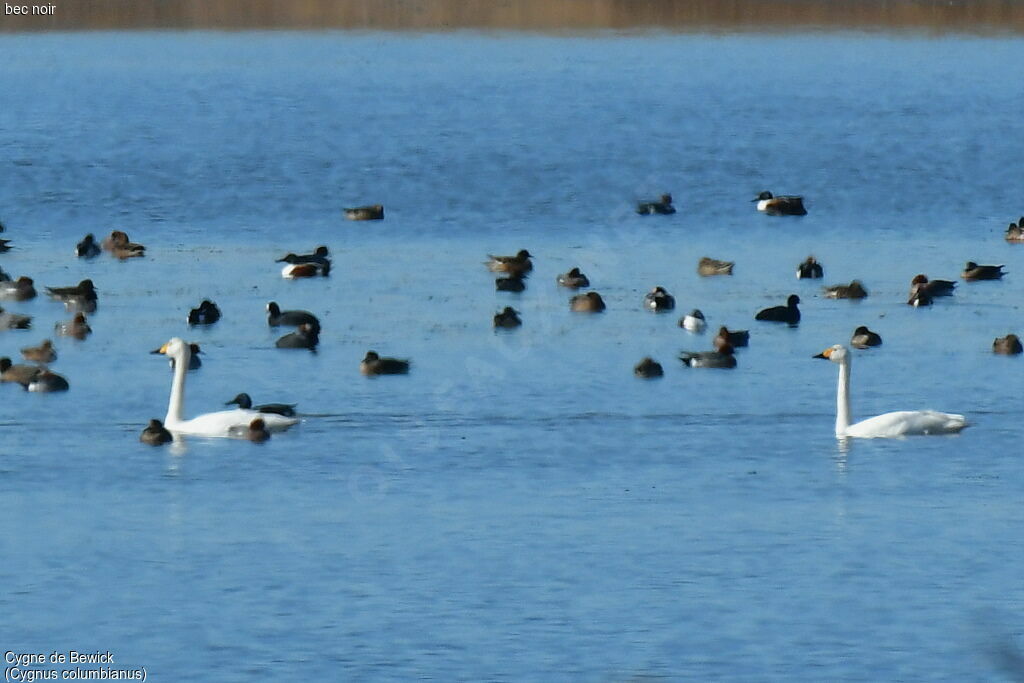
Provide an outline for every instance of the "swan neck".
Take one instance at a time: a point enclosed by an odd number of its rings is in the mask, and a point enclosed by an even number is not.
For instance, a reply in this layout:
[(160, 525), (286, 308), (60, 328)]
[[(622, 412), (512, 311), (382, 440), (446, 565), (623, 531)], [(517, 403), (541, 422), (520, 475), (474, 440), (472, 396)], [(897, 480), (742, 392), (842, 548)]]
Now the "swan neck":
[(836, 436), (839, 437), (845, 436), (850, 424), (849, 388), (850, 380), (850, 360), (848, 356), (839, 363), (839, 376), (837, 390), (837, 411), (835, 428)]
[(165, 425), (176, 424), (182, 421), (184, 387), (187, 368), (190, 362), (191, 351), (186, 345), (180, 357), (175, 357), (174, 372), (167, 414), (165, 420)]

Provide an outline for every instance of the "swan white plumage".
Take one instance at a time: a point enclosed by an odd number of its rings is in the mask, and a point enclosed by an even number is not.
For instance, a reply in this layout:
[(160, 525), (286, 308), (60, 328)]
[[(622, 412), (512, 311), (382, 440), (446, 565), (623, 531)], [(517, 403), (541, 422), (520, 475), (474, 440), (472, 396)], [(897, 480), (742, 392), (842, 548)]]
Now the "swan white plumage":
[(897, 411), (875, 416), (851, 425), (850, 420), (849, 394), (850, 374), (850, 353), (844, 346), (836, 344), (814, 357), (827, 359), (839, 365), (839, 374), (837, 394), (837, 412), (835, 431), (837, 438), (855, 437), (860, 438), (896, 438), (911, 435), (929, 435), (957, 433), (969, 425), (963, 415), (951, 414), (928, 410), (920, 411)]
[(238, 409), (207, 413), (187, 420), (182, 418), (186, 373), (191, 354), (190, 345), (179, 338), (172, 338), (159, 349), (153, 352), (167, 355), (175, 360), (173, 377), (167, 413), (164, 422), (165, 427), (173, 433), (190, 435), (214, 437), (230, 437), (233, 426), (247, 428), (256, 417), (262, 419), (268, 431), (283, 431), (299, 421), (298, 419), (278, 415), (264, 414), (254, 410)]

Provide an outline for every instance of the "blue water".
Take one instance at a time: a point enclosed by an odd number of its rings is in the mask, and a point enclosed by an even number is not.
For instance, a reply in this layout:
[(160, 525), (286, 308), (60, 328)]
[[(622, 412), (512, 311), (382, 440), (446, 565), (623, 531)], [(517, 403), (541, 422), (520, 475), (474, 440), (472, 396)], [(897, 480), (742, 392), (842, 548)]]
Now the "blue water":
[[(1021, 328), (1023, 248), (1002, 241), (1004, 227), (1024, 212), (1022, 39), (841, 34), (538, 37), (518, 34), (141, 33), (0, 36), (0, 216), (16, 249), (0, 257), (2, 269), (54, 287), (92, 277), (101, 293), (89, 340), (58, 339), (55, 369), (72, 383), (67, 395), (34, 395), (4, 384), (0, 449), (2, 649), (17, 652), (112, 651), (119, 666), (145, 669), (158, 680), (997, 680), (1023, 629), (1020, 362), (990, 354), (991, 339)], [(174, 335), (202, 344), (206, 365), (188, 376), (186, 414), (210, 411), (242, 390), (262, 401), (298, 402), (303, 424), (262, 444), (191, 438), (178, 447), (151, 448), (136, 441), (142, 426), (165, 413), (170, 379), (165, 359), (147, 354)], [(926, 407), (966, 414), (973, 426), (960, 436), (838, 444), (833, 434), (836, 367), (810, 357), (865, 324), (884, 336), (883, 347), (853, 357), (853, 417)], [(675, 323), (696, 306), (711, 325), (752, 330), (733, 372), (685, 369), (675, 356), (711, 344)], [(276, 350), (262, 310), (269, 300), (317, 312), (325, 326), (318, 354)], [(923, 311), (903, 305), (912, 275), (954, 279), (968, 260), (1007, 264), (1008, 278), (998, 283), (960, 283), (956, 297)], [(0, 356), (37, 343), (69, 315), (56, 303), (40, 298), (3, 307), (34, 316), (34, 330), (0, 332)], [(83, 234), (114, 229), (147, 246), (146, 259), (78, 261), (71, 251)], [(483, 260), (524, 248), (537, 256), (526, 293), (495, 293)], [(573, 315), (554, 277), (578, 264), (609, 304), (603, 316)], [(335, 268), (328, 279), (285, 282), (274, 258), (328, 244)], [(807, 196), (808, 217), (773, 218), (757, 214), (749, 200), (764, 189)], [(357, 363), (368, 349), (413, 359), (409, 377), (363, 378)], [(799, 329), (754, 322), (753, 314), (794, 292), (805, 300)], [(184, 316), (204, 297), (218, 302), (225, 318), (210, 329), (187, 329)], [(633, 202), (671, 190), (680, 212), (671, 217), (638, 217)], [(871, 292), (863, 303), (823, 299), (819, 287), (857, 279)], [(646, 313), (639, 301), (656, 284), (679, 299), (675, 314)], [(698, 278), (695, 263), (704, 255), (737, 261), (732, 278)], [(381, 223), (344, 222), (341, 207), (380, 202), (387, 208)], [(796, 265), (812, 252), (825, 265), (825, 283), (794, 280)], [(490, 317), (507, 304), (522, 311), (523, 328), (495, 334)], [(630, 369), (646, 354), (664, 363), (662, 380), (638, 381)]]

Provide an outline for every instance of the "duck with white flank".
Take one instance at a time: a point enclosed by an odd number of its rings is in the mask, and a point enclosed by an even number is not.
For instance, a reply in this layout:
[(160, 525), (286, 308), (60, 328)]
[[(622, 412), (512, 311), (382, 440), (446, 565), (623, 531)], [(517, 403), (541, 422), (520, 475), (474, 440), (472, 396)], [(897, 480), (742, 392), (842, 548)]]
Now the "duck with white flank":
[(698, 309), (694, 309), (692, 312), (682, 317), (679, 321), (679, 326), (690, 332), (700, 334), (706, 330), (706, 319), (702, 312)]
[(645, 294), (643, 302), (645, 308), (657, 312), (664, 312), (674, 309), (675, 305), (675, 299), (662, 286), (656, 286), (649, 292)]
[(855, 330), (851, 338), (851, 345), (859, 349), (864, 349), (881, 345), (882, 337), (865, 326), (858, 326)]
[(803, 197), (799, 196), (775, 196), (769, 191), (763, 191), (752, 201), (757, 203), (757, 210), (773, 216), (792, 215), (802, 216), (808, 214), (803, 204)]
[(0, 299), (19, 301), (23, 301), (35, 298), (37, 294), (34, 286), (34, 282), (30, 277), (22, 276), (16, 280), (0, 282)]
[(674, 214), (676, 210), (673, 205), (673, 199), (671, 194), (667, 193), (661, 195), (659, 200), (646, 200), (639, 202), (636, 207), (636, 212), (641, 215), (669, 215)]
[(823, 277), (823, 267), (812, 255), (799, 265), (796, 272), (797, 279), (819, 279)]

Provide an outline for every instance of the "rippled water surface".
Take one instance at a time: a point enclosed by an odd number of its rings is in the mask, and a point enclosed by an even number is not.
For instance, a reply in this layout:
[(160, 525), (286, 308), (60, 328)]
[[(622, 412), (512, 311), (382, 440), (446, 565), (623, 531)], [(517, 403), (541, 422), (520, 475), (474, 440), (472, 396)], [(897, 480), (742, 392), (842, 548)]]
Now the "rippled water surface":
[[(101, 293), (88, 341), (57, 340), (57, 370), (72, 383), (66, 395), (37, 395), (2, 385), (0, 484), (4, 513), (0, 646), (15, 652), (112, 650), (121, 666), (145, 667), (157, 680), (559, 680), (977, 680), (999, 678), (1022, 629), (1021, 361), (990, 354), (993, 337), (1020, 332), (1024, 247), (1004, 243), (1001, 232), (1024, 211), (1024, 95), (1019, 66), (1024, 40), (841, 34), (539, 37), (508, 34), (151, 34), (0, 36), (0, 216), (15, 249), (0, 256), (0, 268), (53, 287), (92, 277)], [(202, 344), (206, 364), (188, 377), (186, 414), (210, 411), (242, 390), (259, 400), (297, 402), (306, 420), (265, 444), (189, 438), (180, 448), (151, 448), (136, 441), (143, 424), (165, 413), (171, 377), (165, 359), (147, 353), (174, 335)], [(924, 407), (965, 413), (974, 426), (959, 436), (837, 444), (833, 434), (836, 367), (810, 357), (864, 324), (883, 335), (882, 348), (853, 354), (853, 416)], [(711, 346), (676, 326), (679, 315), (697, 307), (713, 325), (752, 330), (736, 371), (690, 370), (675, 359), (679, 351)], [(914, 273), (954, 279), (966, 260), (1008, 264), (1002, 283), (960, 283), (956, 297), (923, 311), (902, 304)], [(318, 353), (278, 351), (262, 310), (269, 300), (318, 313), (325, 327)], [(148, 246), (146, 259), (77, 261), (71, 248), (87, 231), (102, 235), (118, 227)], [(34, 316), (33, 330), (0, 332), (0, 356), (39, 342), (68, 313), (39, 297), (3, 307)], [(524, 248), (537, 257), (526, 293), (496, 293), (484, 256)], [(578, 264), (609, 304), (603, 316), (573, 315), (554, 277)], [(328, 244), (335, 268), (327, 279), (285, 282), (275, 258)], [(825, 265), (825, 285), (862, 279), (871, 296), (860, 303), (823, 299), (819, 282), (795, 281), (794, 267), (811, 252)], [(763, 189), (806, 195), (809, 216), (771, 219), (748, 201)], [(798, 330), (754, 322), (753, 314), (794, 292), (805, 300)], [(363, 378), (357, 363), (369, 348), (414, 362), (408, 377)], [(210, 329), (187, 329), (184, 316), (204, 297), (217, 301), (225, 318)], [(670, 217), (637, 217), (633, 202), (671, 190), (680, 212)], [(679, 310), (658, 316), (640, 308), (643, 293), (659, 283), (677, 295)], [(733, 278), (698, 278), (695, 263), (703, 255), (737, 261)], [(384, 222), (345, 222), (341, 207), (381, 202)], [(490, 316), (506, 304), (522, 311), (523, 328), (495, 334)], [(666, 365), (661, 381), (635, 380), (630, 368), (646, 354)]]

